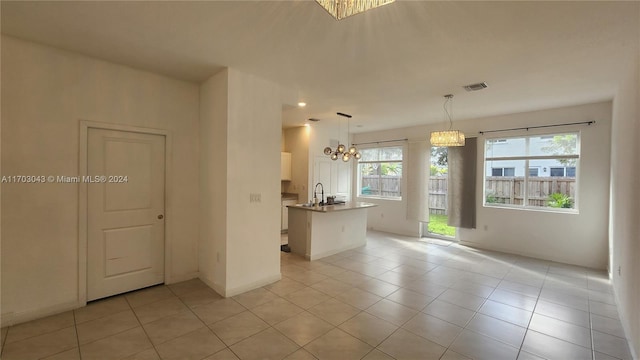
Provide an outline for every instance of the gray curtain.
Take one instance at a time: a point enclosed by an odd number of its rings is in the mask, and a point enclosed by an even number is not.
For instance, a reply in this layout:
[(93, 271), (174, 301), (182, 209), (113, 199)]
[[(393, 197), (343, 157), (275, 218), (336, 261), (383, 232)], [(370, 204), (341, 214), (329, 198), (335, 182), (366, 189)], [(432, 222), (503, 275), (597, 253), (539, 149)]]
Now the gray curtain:
[(461, 228), (476, 229), (476, 173), (477, 151), (477, 138), (467, 138), (465, 146), (461, 147), (448, 147), (448, 225)]
[(417, 141), (408, 143), (408, 156), (406, 160), (407, 192), (407, 220), (415, 220), (423, 222), (428, 222), (429, 218), (428, 207), (428, 186), (430, 147), (428, 141)]

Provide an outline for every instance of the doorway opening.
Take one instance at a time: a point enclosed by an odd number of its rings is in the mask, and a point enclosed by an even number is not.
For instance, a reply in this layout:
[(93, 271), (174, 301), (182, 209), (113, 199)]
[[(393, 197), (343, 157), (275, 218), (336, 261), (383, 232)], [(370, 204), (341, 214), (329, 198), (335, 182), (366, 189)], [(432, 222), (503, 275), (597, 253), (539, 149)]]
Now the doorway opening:
[(427, 223), (423, 232), (428, 237), (434, 237), (453, 241), (456, 237), (456, 228), (451, 226), (447, 225), (448, 215), (447, 207), (448, 199), (447, 194), (448, 172), (448, 147), (431, 147), (430, 160), (430, 171), (428, 183), (429, 205), (428, 203), (429, 218), (429, 222)]

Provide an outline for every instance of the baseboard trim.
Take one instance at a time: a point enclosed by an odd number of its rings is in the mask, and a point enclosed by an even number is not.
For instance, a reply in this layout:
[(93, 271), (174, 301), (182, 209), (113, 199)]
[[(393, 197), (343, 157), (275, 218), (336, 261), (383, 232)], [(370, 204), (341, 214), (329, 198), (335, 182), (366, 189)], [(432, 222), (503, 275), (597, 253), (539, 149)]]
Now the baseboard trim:
[(281, 280), (282, 277), (280, 272), (260, 279), (252, 282), (231, 288), (226, 288), (224, 292), (223, 296), (227, 297), (231, 297), (252, 290), (256, 289), (261, 287), (275, 282)]
[(366, 241), (360, 244), (356, 244), (349, 246), (337, 249), (332, 250), (311, 256), (305, 254), (305, 258), (308, 260), (312, 261), (337, 254), (346, 251), (366, 245)]
[(168, 281), (164, 284), (167, 285), (172, 284), (197, 278), (199, 278), (200, 274), (199, 272), (189, 272), (191, 273), (182, 274), (178, 274), (176, 275), (172, 274), (168, 279)]
[(380, 233), (384, 233), (393, 235), (397, 235), (407, 237), (418, 238), (422, 237), (420, 231), (413, 232), (396, 229), (379, 228), (379, 227), (372, 226), (368, 226), (366, 231), (371, 231)]
[(11, 326), (57, 314), (83, 307), (86, 304), (76, 301), (71, 301), (41, 308), (31, 309), (18, 312), (10, 312), (1, 314), (0, 322), (2, 327)]
[[(2, 327), (11, 326), (22, 323), (61, 313), (66, 311), (73, 310), (86, 306), (86, 302), (78, 300), (75, 301), (67, 302), (40, 308), (26, 310), (18, 312), (8, 312), (0, 314), (0, 323)], [(173, 275), (169, 277), (169, 281), (166, 285), (193, 279), (199, 277), (199, 272), (193, 272), (185, 274)]]
[[(629, 350), (631, 354), (631, 359), (640, 359), (640, 354), (637, 355), (635, 345), (636, 345), (632, 339), (631, 335), (632, 333), (630, 328), (630, 324), (620, 315), (620, 319), (623, 329)], [(619, 299), (618, 294), (615, 290), (615, 286), (613, 286), (613, 290), (614, 299), (616, 303), (618, 314), (620, 314), (621, 304)], [(612, 284), (614, 279), (611, 279)]]
[(205, 283), (205, 284), (211, 288), (217, 293), (222, 296), (225, 296), (224, 293), (225, 288), (224, 284), (218, 284), (210, 280), (201, 274), (202, 275), (198, 278)]
[(605, 271), (605, 268), (595, 267), (589, 264), (573, 263), (563, 259), (552, 257), (544, 256), (540, 254), (531, 253), (518, 251), (511, 249), (499, 247), (495, 247), (468, 241), (460, 240), (458, 244), (474, 248), (498, 252), (537, 259), (555, 262), (564, 264), (575, 265), (592, 269), (600, 270)]

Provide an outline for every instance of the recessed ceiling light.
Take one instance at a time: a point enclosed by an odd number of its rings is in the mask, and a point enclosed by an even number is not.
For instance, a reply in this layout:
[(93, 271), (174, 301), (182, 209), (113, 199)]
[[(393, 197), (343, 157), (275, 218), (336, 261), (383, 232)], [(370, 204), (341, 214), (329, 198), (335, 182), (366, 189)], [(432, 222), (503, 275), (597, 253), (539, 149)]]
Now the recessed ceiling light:
[(306, 105), (306, 103), (304, 102), (299, 102), (298, 105), (298, 107), (305, 107)]

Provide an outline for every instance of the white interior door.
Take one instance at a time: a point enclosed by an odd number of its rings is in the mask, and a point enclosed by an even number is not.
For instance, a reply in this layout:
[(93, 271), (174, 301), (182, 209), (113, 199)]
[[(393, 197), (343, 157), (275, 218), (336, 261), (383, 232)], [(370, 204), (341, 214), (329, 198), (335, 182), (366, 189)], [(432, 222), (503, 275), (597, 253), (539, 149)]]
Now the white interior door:
[[(164, 282), (164, 246), (165, 136), (130, 132), (89, 128), (88, 133), (88, 175), (92, 181), (87, 186), (88, 231), (87, 248), (87, 299), (92, 300)], [(106, 179), (95, 178), (104, 175)]]

